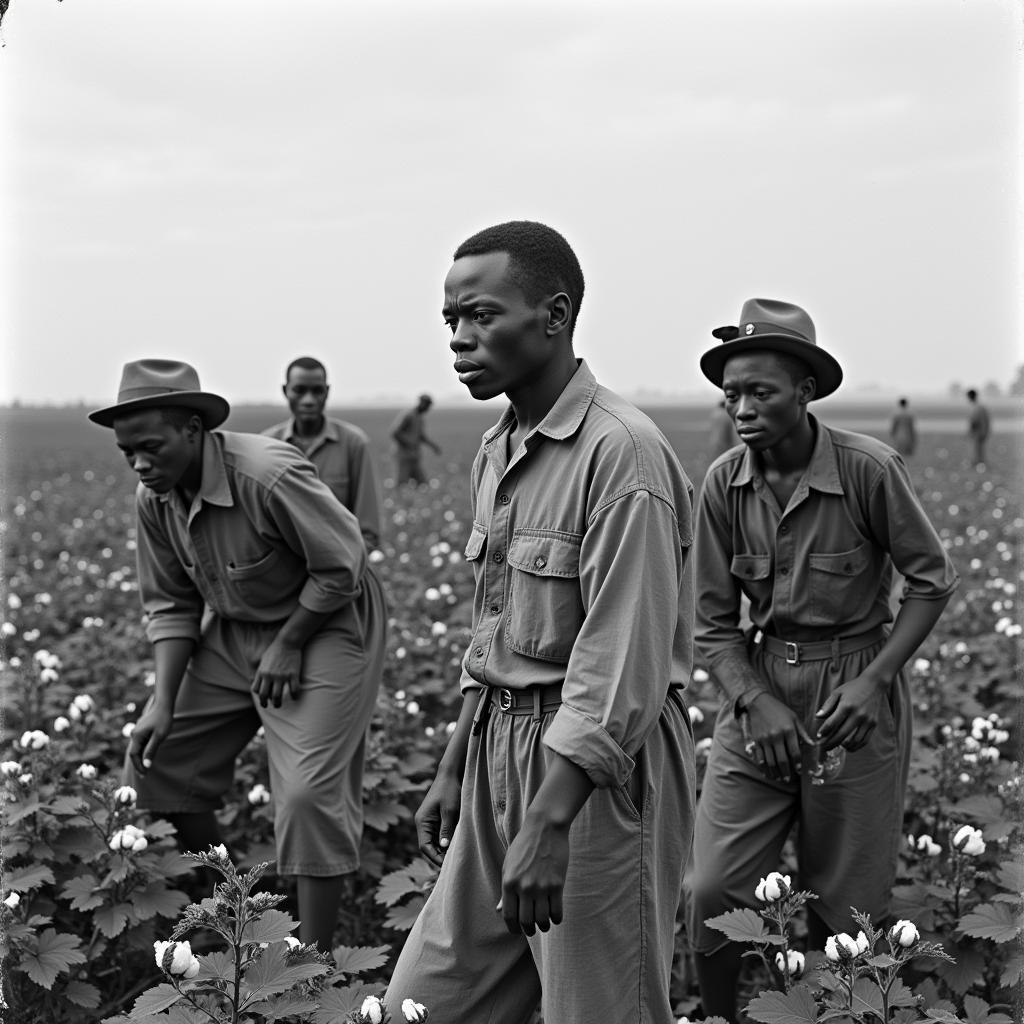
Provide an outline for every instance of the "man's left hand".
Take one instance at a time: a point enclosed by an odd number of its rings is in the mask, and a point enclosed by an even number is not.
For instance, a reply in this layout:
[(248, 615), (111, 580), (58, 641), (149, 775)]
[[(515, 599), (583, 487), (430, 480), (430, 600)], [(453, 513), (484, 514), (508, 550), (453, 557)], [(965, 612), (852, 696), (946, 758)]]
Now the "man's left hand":
[(286, 690), (294, 700), (299, 696), (301, 680), (302, 649), (285, 643), (276, 638), (264, 652), (254, 677), (251, 689), (259, 698), (261, 706), (265, 708), (270, 701), (276, 709), (280, 707)]
[(850, 751), (858, 750), (866, 744), (877, 725), (884, 701), (888, 700), (888, 693), (891, 682), (863, 674), (839, 686), (826, 700), (816, 714), (816, 718), (819, 722), (818, 735), (827, 750), (840, 745)]
[(569, 827), (541, 822), (527, 814), (523, 827), (511, 844), (505, 858), (502, 876), (502, 894), (498, 908), (510, 933), (531, 936), (538, 930), (545, 932), (562, 921), (563, 911), (562, 898), (569, 858)]

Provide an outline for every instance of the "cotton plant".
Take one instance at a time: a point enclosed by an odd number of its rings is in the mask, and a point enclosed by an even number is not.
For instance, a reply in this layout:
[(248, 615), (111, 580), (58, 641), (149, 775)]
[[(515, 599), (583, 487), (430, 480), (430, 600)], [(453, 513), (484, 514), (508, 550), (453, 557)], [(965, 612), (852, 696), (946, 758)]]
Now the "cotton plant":
[[(312, 1014), (313, 1018), (354, 1024), (390, 1024), (391, 1018), (379, 996), (362, 994), (358, 1008), (350, 1008), (359, 990), (344, 984), (348, 975), (380, 966), (386, 961), (387, 948), (337, 948), (333, 957), (299, 941), (292, 933), (298, 923), (277, 908), (286, 896), (254, 890), (270, 864), (262, 863), (243, 873), (236, 868), (223, 844), (187, 856), (221, 877), (209, 897), (187, 908), (169, 935), (154, 942), (154, 960), (164, 979), (137, 999), (130, 1012), (105, 1023), (141, 1024), (174, 1007), (182, 1019), (200, 1019), (210, 1024), (256, 1024)], [(428, 1020), (427, 1008), (408, 998), (401, 1004), (404, 1020), (414, 1024)], [(220, 946), (209, 952), (195, 953), (187, 934), (204, 932), (207, 945)]]

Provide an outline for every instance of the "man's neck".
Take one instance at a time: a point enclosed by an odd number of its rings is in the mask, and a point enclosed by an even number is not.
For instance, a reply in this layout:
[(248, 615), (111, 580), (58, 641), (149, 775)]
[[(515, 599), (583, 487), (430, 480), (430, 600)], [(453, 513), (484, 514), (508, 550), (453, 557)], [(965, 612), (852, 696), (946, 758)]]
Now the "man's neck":
[(515, 437), (520, 439), (534, 429), (540, 424), (557, 401), (576, 372), (579, 364), (570, 348), (547, 366), (542, 377), (520, 391), (507, 393), (507, 396), (512, 406), (516, 420)]
[(315, 437), (321, 433), (325, 424), (325, 417), (321, 416), (317, 421), (304, 421), (297, 418), (293, 418), (293, 433), (295, 437), (311, 438)]

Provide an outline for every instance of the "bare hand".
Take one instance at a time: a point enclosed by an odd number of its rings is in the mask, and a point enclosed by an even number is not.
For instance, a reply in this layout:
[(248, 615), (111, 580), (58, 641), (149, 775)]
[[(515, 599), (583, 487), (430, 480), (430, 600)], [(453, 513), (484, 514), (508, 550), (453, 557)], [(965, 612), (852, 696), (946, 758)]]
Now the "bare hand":
[(784, 703), (768, 693), (764, 693), (748, 705), (746, 713), (748, 720), (750, 740), (753, 745), (752, 754), (756, 757), (764, 772), (769, 778), (786, 781), (800, 773), (802, 761), (802, 746), (813, 746), (815, 741), (809, 736), (796, 713)]
[(172, 711), (152, 704), (146, 708), (132, 732), (129, 747), (129, 757), (135, 769), (140, 776), (144, 776), (151, 765), (161, 744), (170, 731), (173, 717)]
[(826, 750), (840, 745), (851, 751), (858, 750), (866, 744), (877, 725), (890, 683), (863, 674), (837, 687), (814, 716), (820, 721), (818, 735)]
[(532, 936), (536, 929), (545, 932), (563, 920), (563, 906), (562, 899), (570, 852), (568, 827), (545, 824), (528, 814), (522, 828), (508, 849), (503, 866), (501, 900), (497, 906), (510, 933)]
[(301, 648), (287, 645), (275, 639), (265, 651), (256, 670), (251, 689), (259, 698), (262, 707), (267, 707), (269, 700), (276, 709), (281, 706), (284, 693), (286, 688), (294, 700), (300, 693), (302, 654)]
[(460, 817), (461, 782), (454, 774), (442, 772), (435, 778), (414, 817), (419, 848), (428, 861), (436, 867), (440, 867)]

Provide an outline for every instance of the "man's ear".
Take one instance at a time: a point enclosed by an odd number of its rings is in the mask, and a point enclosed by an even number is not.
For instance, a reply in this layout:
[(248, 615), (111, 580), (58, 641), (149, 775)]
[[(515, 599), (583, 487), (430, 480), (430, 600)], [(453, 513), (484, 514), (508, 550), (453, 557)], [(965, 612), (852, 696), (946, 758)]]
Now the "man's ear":
[(553, 336), (571, 328), (573, 310), (572, 301), (566, 293), (560, 292), (552, 296), (548, 301), (548, 321), (546, 327), (546, 332), (549, 336)]
[(190, 441), (194, 440), (201, 435), (203, 427), (201, 417), (197, 414), (193, 414), (186, 424), (185, 431), (187, 436)]
[(799, 401), (801, 405), (806, 405), (815, 398), (817, 389), (816, 380), (813, 376), (809, 376), (800, 381), (798, 388)]
[(288, 385), (284, 383), (281, 387), (282, 394), (287, 400), (289, 396), (288, 395)]

